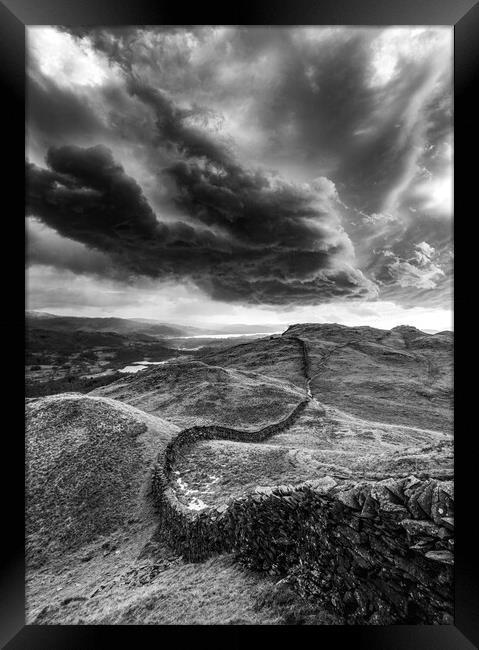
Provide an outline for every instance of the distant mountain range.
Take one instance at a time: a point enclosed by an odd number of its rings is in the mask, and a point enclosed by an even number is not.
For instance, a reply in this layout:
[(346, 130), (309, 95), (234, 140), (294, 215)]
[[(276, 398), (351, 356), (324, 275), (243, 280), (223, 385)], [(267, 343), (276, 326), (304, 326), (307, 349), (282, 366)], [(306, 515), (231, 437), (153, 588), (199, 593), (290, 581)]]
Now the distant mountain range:
[(27, 326), (31, 328), (39, 328), (51, 330), (58, 330), (108, 332), (124, 335), (133, 334), (141, 334), (160, 338), (181, 336), (196, 335), (202, 332), (196, 328), (163, 324), (159, 322), (118, 318), (95, 318), (67, 316), (59, 316), (42, 312), (36, 312), (28, 311), (26, 315)]
[(216, 327), (204, 328), (166, 323), (150, 319), (129, 319), (112, 317), (98, 318), (70, 316), (60, 316), (44, 312), (34, 311), (26, 311), (26, 318), (27, 326), (31, 328), (38, 328), (56, 330), (111, 332), (124, 335), (133, 334), (141, 334), (161, 338), (171, 338), (188, 336), (215, 335), (248, 334), (277, 332), (287, 327), (279, 325), (255, 325), (235, 324)]

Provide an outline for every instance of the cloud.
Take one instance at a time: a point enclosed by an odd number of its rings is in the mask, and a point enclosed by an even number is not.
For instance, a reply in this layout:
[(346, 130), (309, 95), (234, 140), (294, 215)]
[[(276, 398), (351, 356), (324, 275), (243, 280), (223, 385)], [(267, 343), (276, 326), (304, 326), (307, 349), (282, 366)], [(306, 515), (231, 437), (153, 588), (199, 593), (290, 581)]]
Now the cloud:
[[(316, 175), (326, 175), (335, 182), (343, 202), (367, 213), (394, 213), (398, 219), (411, 220), (410, 206), (418, 212), (450, 211), (447, 194), (451, 174), (450, 161), (438, 160), (436, 153), (449, 146), (452, 127), (451, 30), (444, 28), (301, 28), (194, 28), (163, 30), (94, 30), (87, 35), (100, 50), (122, 65), (128, 76), (180, 98), (183, 103), (203, 102), (222, 116), (225, 136), (233, 136), (238, 155), (248, 158), (257, 158), (287, 176), (292, 173), (310, 181), (313, 167)], [(423, 169), (434, 173), (433, 183), (424, 184)]]
[(116, 276), (115, 271), (108, 256), (98, 251), (91, 249), (76, 241), (62, 237), (58, 233), (36, 219), (30, 219), (27, 228), (26, 238), (27, 248), (26, 258), (29, 265), (36, 265), (51, 266), (61, 270), (68, 270), (78, 274), (85, 273), (101, 277)]
[(222, 168), (204, 158), (179, 162), (167, 170), (178, 188), (177, 203), (189, 220), (164, 223), (157, 218), (136, 181), (127, 175), (105, 146), (84, 149), (73, 145), (50, 149), (46, 160), (48, 169), (27, 164), (27, 213), (38, 218), (61, 235), (108, 255), (119, 273), (157, 278), (191, 280), (213, 297), (223, 300), (273, 304), (318, 303), (337, 297), (361, 297), (374, 295), (374, 286), (354, 266), (354, 252), (350, 240), (341, 228), (331, 200), (332, 190), (330, 185), (306, 185), (291, 184), (274, 175), (248, 171), (230, 161)]
[(179, 109), (163, 92), (139, 82), (131, 78), (128, 83), (129, 92), (141, 100), (152, 108), (156, 117), (155, 123), (157, 134), (154, 140), (155, 144), (177, 149), (179, 153), (191, 157), (205, 157), (210, 161), (220, 165), (226, 165), (229, 160), (229, 154), (225, 146), (200, 129), (189, 126), (187, 120), (193, 117), (207, 117), (209, 113), (206, 109), (196, 106), (186, 109)]
[(434, 247), (424, 241), (416, 244), (415, 249), (414, 256), (419, 266), (426, 266), (430, 264), (435, 253)]
[[(191, 283), (217, 300), (254, 305), (306, 305), (345, 299), (390, 298), (407, 305), (416, 300), (443, 303), (450, 298), (451, 265), (445, 261), (451, 250), (451, 167), (452, 163), (451, 30), (443, 28), (353, 28), (141, 27), (111, 28), (30, 28), (28, 131), (29, 160), (29, 211), (50, 228), (49, 235), (37, 235), (31, 250), (32, 260), (52, 264), (58, 250), (58, 266), (122, 279), (131, 284), (144, 278)], [(436, 251), (428, 262), (418, 247), (424, 241)], [(70, 242), (61, 253), (60, 235)]]
[(105, 125), (99, 115), (90, 102), (88, 96), (74, 91), (70, 88), (61, 88), (51, 79), (37, 79), (31, 78), (28, 85), (28, 94), (26, 107), (28, 131), (30, 138), (34, 138), (40, 145), (49, 146), (54, 143), (64, 143), (75, 138), (97, 138), (106, 132)]
[(435, 265), (430, 265), (426, 268), (417, 266), (409, 262), (396, 260), (388, 268), (393, 280), (398, 283), (400, 287), (414, 287), (422, 289), (432, 289), (436, 287), (438, 278), (444, 275), (444, 271)]
[(402, 259), (394, 254), (392, 251), (387, 249), (383, 251), (383, 256), (385, 263), (382, 269), (382, 273), (379, 279), (383, 284), (393, 284), (397, 285), (401, 288), (434, 289), (440, 280), (446, 276), (445, 272), (439, 265), (435, 263), (436, 253), (434, 247), (424, 241), (415, 245), (411, 255), (406, 259)]

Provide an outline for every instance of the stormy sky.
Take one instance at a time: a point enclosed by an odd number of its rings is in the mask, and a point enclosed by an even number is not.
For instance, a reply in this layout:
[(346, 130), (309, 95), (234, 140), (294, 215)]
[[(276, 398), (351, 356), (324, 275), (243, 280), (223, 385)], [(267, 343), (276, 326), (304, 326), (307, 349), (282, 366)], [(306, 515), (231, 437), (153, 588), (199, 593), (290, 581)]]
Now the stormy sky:
[(29, 27), (28, 34), (26, 170), (27, 180), (27, 307), (59, 314), (141, 317), (191, 324), (334, 322), (390, 327), (405, 323), (428, 329), (451, 329), (452, 293), (452, 30), (448, 28), (382, 28), (136, 27), (113, 29), (71, 29), (55, 27)]

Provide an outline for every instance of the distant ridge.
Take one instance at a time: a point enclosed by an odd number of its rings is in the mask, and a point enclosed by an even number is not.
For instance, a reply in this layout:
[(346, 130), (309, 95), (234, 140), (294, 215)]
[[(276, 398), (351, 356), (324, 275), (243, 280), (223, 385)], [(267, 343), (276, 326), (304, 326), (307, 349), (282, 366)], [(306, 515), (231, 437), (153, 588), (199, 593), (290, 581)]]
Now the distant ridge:
[(102, 332), (112, 332), (120, 334), (139, 333), (159, 337), (169, 337), (202, 336), (206, 338), (210, 335), (250, 334), (276, 332), (285, 328), (281, 325), (251, 325), (237, 324), (206, 328), (164, 322), (152, 319), (130, 319), (114, 317), (95, 317), (63, 316), (51, 314), (47, 312), (31, 311), (26, 311), (26, 320), (30, 327), (39, 327), (56, 330), (82, 330)]
[(52, 330), (111, 332), (124, 335), (131, 334), (144, 334), (155, 337), (171, 337), (202, 334), (202, 330), (192, 327), (164, 324), (156, 321), (127, 319), (112, 317), (94, 318), (70, 316), (59, 316), (44, 312), (26, 311), (27, 324), (31, 327), (39, 327)]

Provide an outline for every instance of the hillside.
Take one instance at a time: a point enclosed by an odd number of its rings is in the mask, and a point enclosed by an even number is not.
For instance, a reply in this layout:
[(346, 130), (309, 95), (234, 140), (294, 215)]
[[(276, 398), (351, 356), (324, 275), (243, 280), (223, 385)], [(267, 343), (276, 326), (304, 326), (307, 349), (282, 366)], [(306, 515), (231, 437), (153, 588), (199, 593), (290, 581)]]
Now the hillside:
[(186, 562), (162, 542), (157, 533), (158, 519), (152, 504), (150, 483), (152, 466), (158, 455), (179, 430), (170, 423), (110, 399), (74, 394), (27, 400), (26, 536), (27, 560), (26, 591), (28, 623), (90, 624), (240, 624), (327, 623), (334, 620), (329, 614), (303, 602), (289, 587), (276, 587), (274, 581), (238, 566), (226, 555), (200, 565)]
[[(114, 623), (227, 622), (260, 623), (288, 622), (449, 622), (451, 615), (451, 573), (453, 541), (452, 333), (428, 334), (406, 326), (387, 330), (307, 324), (290, 326), (283, 334), (206, 352), (198, 360), (176, 359), (118, 379), (83, 396), (67, 394), (27, 402), (29, 621), (56, 623)], [(365, 577), (382, 569), (387, 572), (384, 585), (410, 582), (409, 593), (394, 599), (380, 580), (372, 592)], [(200, 621), (189, 603), (200, 592), (204, 605)], [(332, 571), (328, 588), (321, 587), (317, 572)], [(299, 557), (309, 558), (306, 564), (298, 563), (298, 543), (309, 545)], [(421, 605), (419, 610), (410, 607), (411, 593)], [(49, 595), (59, 586), (62, 592), (50, 602)], [(263, 531), (260, 537), (249, 538), (257, 526)], [(57, 566), (55, 578), (49, 566)]]
[(106, 537), (121, 528), (127, 528), (131, 521), (152, 523), (151, 509), (145, 499), (152, 465), (158, 452), (178, 430), (173, 424), (148, 417), (145, 413), (111, 400), (79, 395), (74, 393), (29, 400), (26, 407), (27, 436), (26, 441), (26, 502), (27, 556), (31, 564), (36, 565), (53, 561), (64, 553), (73, 551), (101, 537)]
[[(43, 396), (67, 391), (86, 392), (116, 380), (124, 370), (130, 372), (129, 365), (144, 361), (156, 363), (173, 357), (188, 358), (229, 347), (232, 343), (228, 331), (234, 331), (235, 327), (216, 328), (221, 332), (216, 334), (188, 326), (169, 325), (146, 319), (63, 317), (41, 312), (26, 312), (26, 348), (25, 359), (26, 393), (28, 397)], [(240, 325), (245, 334), (233, 334), (233, 341), (237, 344), (258, 335), (250, 332), (256, 327)]]
[(300, 347), (294, 339), (275, 335), (266, 338), (262, 338), (254, 341), (233, 345), (225, 349), (213, 352), (209, 351), (205, 354), (198, 354), (199, 358), (206, 364), (254, 372), (289, 382), (301, 387), (305, 386), (305, 378), (303, 373)]
[[(282, 336), (265, 338), (204, 355), (202, 361), (172, 362), (93, 390), (91, 394), (108, 396), (169, 420), (181, 427), (217, 425), (246, 430), (281, 420), (311, 387), (311, 400), (295, 422), (260, 445), (226, 440), (208, 440), (186, 448), (175, 467), (174, 490), (181, 502), (193, 509), (226, 502), (259, 486), (272, 486), (283, 483), (293, 485), (327, 476), (337, 479), (364, 479), (379, 480), (393, 476), (404, 477), (413, 473), (418, 477), (452, 478), (453, 462), (450, 397), (451, 391), (452, 337), (450, 333), (429, 335), (412, 328), (397, 328), (390, 331), (329, 325), (291, 326)], [(303, 344), (307, 358), (307, 368), (303, 356)]]
[(396, 424), (446, 431), (452, 431), (452, 395), (453, 337), (451, 333), (426, 334), (414, 328), (401, 326), (388, 331), (366, 327), (352, 328), (336, 325), (301, 325), (290, 327), (283, 336), (299, 336), (307, 343), (311, 366), (311, 390), (313, 395), (323, 402), (362, 418)]
[(171, 360), (166, 364), (148, 369), (136, 375), (127, 376), (107, 386), (101, 387), (91, 392), (92, 395), (105, 396), (130, 404), (146, 412), (157, 415), (183, 427), (199, 424), (219, 424), (227, 426), (237, 426), (239, 422), (243, 428), (256, 427), (275, 419), (279, 419), (301, 399), (301, 391), (295, 386), (258, 373), (237, 370), (210, 365), (200, 361), (179, 361)]
[[(450, 409), (444, 399), (449, 375), (452, 338), (451, 333), (429, 335), (410, 328), (398, 328), (392, 332), (370, 328), (350, 328), (334, 325), (291, 326), (282, 336), (261, 339), (204, 355), (201, 362), (173, 362), (94, 390), (91, 394), (106, 395), (171, 420), (181, 427), (216, 424), (245, 430), (281, 419), (311, 385), (311, 400), (295, 422), (260, 445), (227, 440), (200, 441), (181, 452), (174, 467), (173, 489), (180, 502), (195, 511), (230, 501), (255, 489), (281, 484), (298, 485), (305, 481), (328, 477), (340, 480), (379, 480), (413, 474), (423, 478), (452, 479), (453, 453), (450, 431)], [(441, 369), (430, 382), (430, 364), (441, 358)], [(436, 403), (422, 400), (425, 380)], [(307, 368), (303, 356), (302, 344), (306, 346)], [(386, 395), (390, 395), (385, 409)]]
[(95, 332), (111, 332), (119, 334), (138, 335), (142, 334), (156, 338), (172, 338), (188, 336), (202, 336), (206, 338), (210, 335), (249, 334), (282, 330), (276, 324), (252, 325), (239, 323), (230, 325), (216, 326), (194, 327), (190, 325), (166, 323), (154, 319), (136, 318), (93, 317), (60, 316), (45, 312), (27, 311), (26, 316), (27, 325), (31, 328), (40, 328), (58, 331), (65, 330), (74, 331), (79, 330)]
[(308, 373), (312, 395), (323, 404), (335, 406), (350, 414), (369, 420), (450, 432), (452, 425), (452, 386), (453, 336), (451, 332), (443, 332), (431, 335), (409, 327), (398, 327), (389, 331), (366, 327), (353, 328), (335, 324), (303, 324), (290, 326), (281, 336), (258, 340), (201, 357), (206, 363), (241, 369), (254, 369), (265, 374), (289, 380), (300, 386), (304, 385), (298, 341), (303, 341), (307, 348), (309, 366)]

